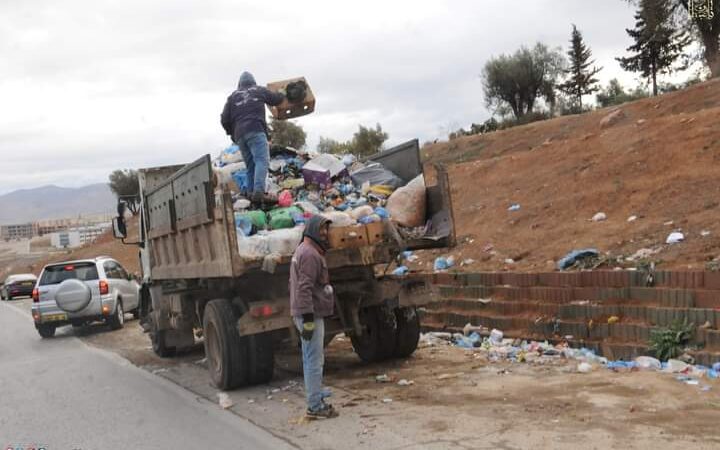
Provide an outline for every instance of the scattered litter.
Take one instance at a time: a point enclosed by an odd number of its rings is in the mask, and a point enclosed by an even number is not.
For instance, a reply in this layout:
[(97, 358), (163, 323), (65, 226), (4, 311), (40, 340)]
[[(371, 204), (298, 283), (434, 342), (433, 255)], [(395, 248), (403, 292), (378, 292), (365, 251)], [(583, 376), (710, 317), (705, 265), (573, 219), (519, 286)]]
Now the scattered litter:
[(627, 260), (632, 261), (649, 258), (651, 256), (659, 252), (661, 249), (640, 248), (642, 249), (637, 250), (634, 254), (626, 258)]
[(595, 222), (598, 222), (607, 220), (607, 215), (603, 212), (598, 212), (593, 216), (591, 220)]
[(393, 275), (398, 276), (403, 276), (407, 274), (409, 270), (410, 269), (406, 266), (398, 266), (392, 273)]
[(462, 372), (457, 372), (459, 373), (448, 373), (442, 374), (437, 377), (437, 380), (444, 380), (456, 378), (463, 376), (466, 373)]
[[(469, 336), (470, 334), (474, 332), (479, 333), (484, 331), (484, 328), (481, 326), (474, 326), (470, 323), (467, 323), (463, 328), (463, 333), (465, 336)], [(480, 302), (484, 301), (481, 299), (479, 299)], [(489, 302), (490, 300), (486, 301)]]
[(280, 392), (280, 389), (279, 388), (275, 388), (270, 391), (273, 394)]
[(450, 257), (447, 258), (443, 257), (439, 257), (435, 259), (434, 266), (434, 270), (437, 271), (441, 271), (446, 270), (452, 267), (454, 262), (454, 258)]
[(711, 233), (710, 231), (706, 230), (702, 230), (700, 233), (700, 234), (702, 237), (706, 237), (710, 235)]
[(620, 318), (617, 316), (612, 316), (608, 318), (607, 323), (610, 324), (614, 324), (620, 321)]
[(663, 370), (670, 373), (681, 373), (690, 369), (690, 365), (682, 361), (675, 359), (671, 359), (667, 361), (667, 362)]
[(393, 399), (391, 398), (385, 398), (381, 401), (384, 403), (389, 404), (387, 403), (392, 403), (393, 401)]
[(271, 395), (269, 395), (265, 398), (268, 400), (272, 400), (273, 398), (273, 396)]
[(578, 372), (583, 373), (588, 373), (592, 372), (593, 368), (589, 363), (585, 362), (581, 362), (577, 367)]
[(499, 345), (502, 344), (503, 339), (504, 335), (502, 331), (496, 329), (492, 329), (489, 340), (491, 344), (495, 345)]
[(461, 266), (470, 265), (474, 264), (475, 262), (475, 260), (471, 258), (466, 258), (468, 259), (464, 259), (461, 263)]
[(674, 225), (674, 221), (671, 220), (669, 221), (664, 222), (665, 227), (666, 226), (670, 226)]
[(521, 208), (519, 204), (512, 204), (508, 209), (508, 211), (517, 211)]
[(504, 263), (507, 264), (514, 264), (515, 261), (511, 258), (508, 258), (504, 260)]
[(670, 233), (666, 240), (666, 244), (675, 244), (684, 241), (684, 234), (680, 232), (672, 232), (674, 233)]
[(397, 383), (397, 385), (402, 386), (409, 386), (414, 384), (414, 381), (412, 380), (400, 379)]
[(170, 370), (166, 368), (162, 368), (160, 369), (156, 369), (152, 371), (152, 373), (158, 375), (156, 374), (164, 373), (169, 371)]
[(636, 221), (638, 217), (635, 215), (631, 215), (633, 216), (628, 217), (627, 222), (632, 222)]
[(574, 250), (568, 253), (567, 255), (557, 262), (558, 269), (563, 270), (569, 268), (579, 260), (586, 258), (595, 257), (599, 256), (599, 252), (593, 248), (588, 248), (586, 249)]
[(391, 381), (391, 379), (385, 374), (381, 374), (383, 375), (378, 375), (375, 377), (375, 381), (378, 383), (386, 383)]
[(635, 362), (638, 368), (644, 370), (661, 370), (663, 364), (657, 359), (652, 357), (646, 356), (640, 356), (635, 359)]
[(207, 358), (202, 358), (202, 359), (195, 361), (194, 360), (194, 364), (202, 365), (206, 364), (207, 360)]
[(234, 402), (230, 399), (229, 395), (223, 392), (217, 393), (217, 395), (219, 400), (219, 404), (223, 409), (227, 409), (233, 406)]
[(247, 403), (250, 404), (256, 403), (255, 402), (255, 400), (253, 399), (249, 399)]
[(484, 252), (491, 252), (494, 248), (493, 244), (489, 243), (485, 245), (483, 249)]

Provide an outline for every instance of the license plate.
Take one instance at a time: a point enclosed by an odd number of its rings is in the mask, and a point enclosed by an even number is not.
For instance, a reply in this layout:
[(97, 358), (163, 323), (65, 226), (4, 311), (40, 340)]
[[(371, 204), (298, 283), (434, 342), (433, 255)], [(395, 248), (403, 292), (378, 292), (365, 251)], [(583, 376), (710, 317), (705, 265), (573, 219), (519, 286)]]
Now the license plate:
[(52, 322), (63, 321), (67, 320), (67, 315), (63, 313), (59, 314), (53, 314), (43, 315), (42, 318), (42, 322)]
[(20, 284), (23, 286), (33, 286), (34, 284), (34, 282), (24, 282)]

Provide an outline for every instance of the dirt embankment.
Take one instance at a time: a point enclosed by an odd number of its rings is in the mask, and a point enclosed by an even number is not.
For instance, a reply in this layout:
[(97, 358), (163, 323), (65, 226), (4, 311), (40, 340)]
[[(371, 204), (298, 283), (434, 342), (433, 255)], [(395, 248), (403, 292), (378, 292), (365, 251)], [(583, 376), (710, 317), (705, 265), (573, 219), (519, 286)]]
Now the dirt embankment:
[[(659, 250), (652, 258), (663, 268), (684, 269), (704, 269), (706, 263), (720, 255), (720, 225), (717, 220), (720, 204), (720, 130), (717, 119), (720, 114), (720, 80), (714, 80), (682, 91), (581, 115), (564, 117), (480, 136), (467, 137), (426, 147), (423, 152), (427, 161), (450, 164), (456, 226), (460, 244), (452, 253), (460, 260), (475, 259), (465, 270), (553, 270), (555, 262), (572, 249), (592, 247), (615, 256), (631, 255), (641, 248)], [(672, 231), (684, 232), (685, 242), (671, 246), (664, 243)], [(601, 127), (601, 120), (619, 108), (621, 118), (610, 127)], [(608, 219), (598, 223), (590, 220), (597, 212), (604, 212)], [(516, 212), (507, 210), (513, 203), (521, 206)], [(505, 262), (509, 257), (515, 261), (512, 265)], [(432, 259), (424, 257), (426, 265)]]

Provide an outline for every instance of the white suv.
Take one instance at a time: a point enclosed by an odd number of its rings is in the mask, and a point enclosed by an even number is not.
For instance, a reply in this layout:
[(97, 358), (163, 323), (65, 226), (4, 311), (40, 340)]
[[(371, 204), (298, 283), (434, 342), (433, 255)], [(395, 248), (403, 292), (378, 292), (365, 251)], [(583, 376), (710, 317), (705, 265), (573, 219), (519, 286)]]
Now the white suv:
[(36, 329), (43, 338), (53, 337), (57, 327), (70, 324), (74, 326), (81, 326), (92, 321), (104, 321), (113, 329), (123, 328), (125, 312), (131, 312), (137, 317), (139, 304), (140, 286), (117, 261), (108, 257), (99, 257), (93, 259), (81, 260), (50, 264), (44, 267), (32, 295), (33, 299), (32, 314)]

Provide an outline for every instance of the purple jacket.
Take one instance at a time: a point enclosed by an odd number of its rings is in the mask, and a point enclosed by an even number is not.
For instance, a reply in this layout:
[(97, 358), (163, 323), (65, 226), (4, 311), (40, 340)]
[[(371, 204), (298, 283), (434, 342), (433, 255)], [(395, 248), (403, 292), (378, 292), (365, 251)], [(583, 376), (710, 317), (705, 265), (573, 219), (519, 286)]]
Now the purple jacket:
[(303, 242), (296, 249), (291, 262), (289, 283), (291, 316), (298, 317), (308, 313), (313, 313), (316, 318), (332, 315), (334, 307), (334, 296), (329, 284), (329, 277), (327, 265), (324, 257), (314, 245)]

